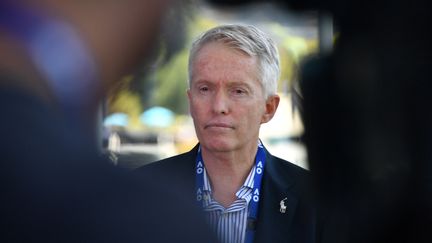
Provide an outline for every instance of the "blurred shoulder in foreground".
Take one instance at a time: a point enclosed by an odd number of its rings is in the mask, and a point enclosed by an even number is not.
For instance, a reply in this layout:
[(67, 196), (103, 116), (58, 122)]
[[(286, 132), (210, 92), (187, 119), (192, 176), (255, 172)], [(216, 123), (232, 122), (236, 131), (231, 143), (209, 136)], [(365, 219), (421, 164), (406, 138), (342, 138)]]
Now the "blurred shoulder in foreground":
[(209, 231), (193, 207), (182, 201), (180, 191), (173, 185), (167, 185), (157, 179), (158, 175), (151, 178), (136, 178), (129, 173), (113, 166), (100, 157), (97, 147), (93, 124), (98, 105), (110, 85), (132, 69), (146, 55), (157, 33), (161, 18), (170, 1), (112, 1), (104, 3), (97, 1), (59, 1), (43, 0), (37, 1), (1, 1), (0, 6), (0, 111), (0, 190), (2, 197), (0, 208), (0, 224), (3, 229), (2, 242), (190, 242), (212, 242)]

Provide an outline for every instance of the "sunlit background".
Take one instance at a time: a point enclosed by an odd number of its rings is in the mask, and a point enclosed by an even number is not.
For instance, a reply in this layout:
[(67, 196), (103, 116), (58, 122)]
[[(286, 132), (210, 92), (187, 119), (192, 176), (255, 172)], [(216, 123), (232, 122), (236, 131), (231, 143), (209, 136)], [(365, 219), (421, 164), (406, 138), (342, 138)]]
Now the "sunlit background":
[[(268, 34), (277, 44), (281, 59), (281, 75), (278, 92), (281, 97), (281, 102), (274, 118), (268, 123), (261, 126), (260, 137), (268, 150), (274, 155), (306, 168), (307, 162), (306, 152), (301, 140), (303, 129), (299, 112), (293, 95), (298, 74), (297, 69), (302, 60), (309, 55), (318, 51), (318, 18), (316, 12), (292, 13), (285, 11), (280, 12), (276, 6), (264, 4), (229, 9), (217, 8), (195, 1), (189, 5), (174, 9), (167, 18), (166, 29), (162, 34), (161, 41), (155, 52), (156, 61), (146, 64), (137, 74), (124, 77), (120, 86), (114, 88), (104, 107), (104, 125), (103, 129), (104, 147), (108, 150), (113, 162), (122, 167), (135, 168), (150, 162), (190, 150), (197, 143), (192, 120), (189, 115), (186, 92), (187, 86), (187, 64), (189, 48), (193, 39), (201, 33), (219, 24), (239, 23), (255, 25)], [(179, 17), (182, 13), (186, 17)]]

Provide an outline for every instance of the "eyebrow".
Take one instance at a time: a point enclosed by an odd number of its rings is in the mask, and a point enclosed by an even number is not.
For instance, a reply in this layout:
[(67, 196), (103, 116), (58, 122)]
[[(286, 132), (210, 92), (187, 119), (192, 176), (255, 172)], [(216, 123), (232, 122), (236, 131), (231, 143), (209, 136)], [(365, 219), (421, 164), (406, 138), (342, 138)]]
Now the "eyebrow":
[[(244, 86), (250, 89), (251, 87), (252, 86), (247, 83), (238, 81), (228, 81), (227, 84), (227, 86), (231, 87), (234, 86)], [(193, 85), (206, 84), (211, 85), (215, 85), (215, 83), (207, 80), (199, 80), (192, 82), (195, 84)]]
[(191, 86), (194, 86), (202, 84), (206, 84), (210, 85), (208, 84), (213, 84), (213, 83), (207, 80), (198, 80), (191, 82), (194, 84)]
[[(249, 91), (253, 93), (255, 93), (255, 92), (250, 84), (245, 82), (237, 81), (228, 81), (227, 85), (229, 88), (237, 86), (243, 87), (247, 89)], [(198, 80), (194, 81), (191, 87), (195, 87), (198, 85), (204, 84), (207, 85), (211, 86), (215, 86), (215, 83), (210, 81), (206, 79), (200, 79), (202, 80)]]
[(246, 88), (249, 91), (253, 91), (253, 90), (252, 86), (248, 83), (243, 82), (233, 81), (234, 82), (229, 82), (228, 85), (228, 87), (233, 87), (238, 86)]

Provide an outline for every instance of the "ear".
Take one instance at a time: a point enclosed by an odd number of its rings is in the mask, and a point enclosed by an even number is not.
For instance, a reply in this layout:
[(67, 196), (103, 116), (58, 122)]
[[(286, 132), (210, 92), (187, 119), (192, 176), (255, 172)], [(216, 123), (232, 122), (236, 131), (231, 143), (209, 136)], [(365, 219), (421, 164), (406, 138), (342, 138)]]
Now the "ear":
[(188, 101), (189, 111), (190, 115), (194, 115), (192, 113), (192, 94), (190, 89), (187, 89), (187, 93)]
[(261, 124), (269, 122), (273, 117), (276, 111), (280, 101), (280, 99), (279, 95), (275, 94), (276, 95), (273, 95), (268, 98), (267, 98), (265, 106), (265, 112), (262, 117), (261, 122)]
[(188, 87), (187, 92), (187, 94), (189, 102), (191, 102), (191, 91)]

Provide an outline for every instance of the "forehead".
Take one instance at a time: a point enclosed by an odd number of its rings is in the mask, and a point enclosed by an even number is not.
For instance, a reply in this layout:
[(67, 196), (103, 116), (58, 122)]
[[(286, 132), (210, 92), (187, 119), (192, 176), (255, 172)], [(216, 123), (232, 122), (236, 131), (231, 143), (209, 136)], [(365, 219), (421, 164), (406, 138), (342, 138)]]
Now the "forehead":
[(242, 51), (218, 42), (209, 42), (204, 45), (197, 53), (192, 63), (191, 62), (192, 81), (204, 79), (208, 81), (216, 79), (228, 80), (232, 81), (253, 80), (257, 81), (259, 84), (258, 67), (257, 57), (251, 56)]

